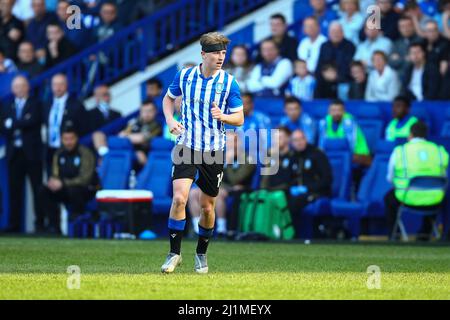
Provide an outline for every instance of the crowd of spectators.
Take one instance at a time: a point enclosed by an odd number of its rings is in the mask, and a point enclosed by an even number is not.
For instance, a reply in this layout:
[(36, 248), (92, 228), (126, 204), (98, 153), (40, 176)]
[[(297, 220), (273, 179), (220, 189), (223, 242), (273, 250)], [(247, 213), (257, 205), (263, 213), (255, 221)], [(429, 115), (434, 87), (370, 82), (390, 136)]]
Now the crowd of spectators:
[[(66, 74), (55, 74), (51, 80), (52, 99), (42, 101), (32, 95), (28, 78), (22, 75), (15, 76), (12, 82), (11, 90), (14, 96), (13, 100), (0, 105), (0, 134), (6, 138), (6, 154), (11, 202), (10, 226), (7, 231), (19, 232), (21, 227), (21, 214), (26, 176), (30, 178), (36, 215), (35, 228), (37, 232), (59, 233), (59, 202), (69, 205), (74, 217), (82, 214), (86, 203), (93, 197), (100, 184), (95, 170), (109, 151), (107, 135), (101, 129), (106, 125), (116, 120), (122, 123), (122, 115), (111, 107), (112, 98), (109, 86), (101, 85), (94, 89), (95, 106), (88, 111), (82, 102), (68, 91), (69, 84)], [(163, 134), (163, 123), (157, 120), (161, 90), (151, 90), (160, 87), (160, 81), (151, 78), (148, 82), (148, 99), (141, 104), (138, 115), (122, 125), (114, 132), (109, 134), (128, 140), (135, 150), (134, 168), (137, 173), (146, 163), (151, 139)], [(79, 139), (88, 136), (90, 148), (80, 145)]]
[[(148, 15), (173, 1), (151, 0), (0, 0), (0, 74), (19, 71), (31, 78), (93, 44), (103, 41), (131, 23)], [(70, 6), (77, 5), (81, 13), (80, 26), (73, 29), (73, 24), (78, 20), (73, 17), (75, 12)]]
[[(233, 49), (226, 69), (236, 75), (242, 90), (250, 92), (256, 96), (275, 97), (294, 96), (302, 100), (321, 99), (363, 99), (369, 101), (392, 101), (398, 94), (405, 95), (414, 100), (445, 100), (450, 98), (447, 81), (450, 77), (450, 0), (429, 1), (411, 0), (406, 1), (384, 0), (369, 0), (365, 1), (347, 0), (333, 1), (309, 0), (310, 8), (299, 25), (294, 25), (294, 30), (289, 31), (286, 19), (282, 14), (273, 14), (270, 19), (271, 35), (262, 41), (255, 52), (243, 45), (236, 45)], [(366, 11), (370, 5), (375, 5), (380, 9), (379, 26), (376, 18)]]
[[(310, 0), (310, 11), (302, 21), (299, 39), (289, 32), (285, 17), (281, 14), (272, 15), (270, 20), (271, 36), (263, 40), (255, 51), (243, 44), (233, 45), (225, 70), (236, 76), (241, 89), (246, 120), (242, 130), (278, 128), (282, 167), (286, 161), (294, 163), (300, 159), (312, 160), (312, 165), (317, 172), (329, 171), (329, 165), (320, 150), (327, 139), (346, 139), (353, 153), (354, 175), (358, 180), (371, 163), (371, 151), (356, 118), (345, 110), (344, 100), (352, 99), (393, 102), (393, 119), (385, 134), (385, 140), (395, 140), (403, 127), (408, 128), (418, 120), (409, 114), (411, 101), (450, 99), (450, 0), (431, 1), (349, 0), (332, 1)], [(38, 197), (39, 185), (33, 185), (37, 215), (42, 218), (39, 200), (45, 201), (48, 211), (54, 212), (55, 194), (62, 188), (63, 177), (55, 177), (59, 171), (55, 168), (61, 155), (73, 157), (72, 149), (82, 153), (91, 166), (91, 157), (100, 161), (109, 152), (107, 135), (100, 130), (104, 125), (121, 118), (121, 114), (111, 108), (111, 94), (108, 86), (102, 85), (94, 89), (95, 107), (89, 112), (77, 98), (69, 95), (68, 80), (65, 75), (57, 74), (51, 80), (52, 100), (38, 102), (31, 97), (28, 79), (20, 75), (14, 79), (12, 89), (15, 99), (10, 105), (0, 107), (0, 131), (7, 136), (9, 165), (19, 164), (10, 183), (12, 190), (22, 190), (25, 175), (38, 182), (46, 171), (51, 181), (60, 180), (44, 187), (44, 196)], [(0, 0), (1, 21), (0, 28), (0, 73), (20, 71), (32, 77), (62, 61), (88, 45), (108, 38), (123, 26), (163, 4), (158, 1), (59, 1), (31, 0), (31, 12), (26, 12), (22, 1)], [(146, 83), (146, 98), (140, 108), (139, 115), (118, 132), (119, 137), (129, 139), (135, 150), (135, 170), (139, 170), (146, 164), (150, 141), (155, 135), (174, 140), (161, 118), (161, 102), (165, 93), (160, 80), (152, 79)], [(326, 173), (327, 186), (316, 187), (315, 183), (323, 177), (318, 174), (311, 176), (310, 187), (289, 190), (294, 197), (300, 197), (302, 207), (321, 196), (328, 196), (331, 177)], [(284, 118), (272, 119), (254, 108), (254, 97), (276, 97), (284, 100)], [(219, 196), (219, 217), (224, 217), (221, 206), (229, 194), (239, 194), (233, 185), (249, 186), (248, 175), (237, 176), (238, 166), (228, 170), (223, 189)], [(331, 99), (327, 115), (319, 121), (303, 110), (302, 102), (314, 99)], [(85, 15), (83, 21), (90, 28), (72, 32), (65, 22), (70, 18), (66, 10), (72, 4), (82, 5)], [(288, 171), (262, 181), (262, 185), (274, 186), (298, 177), (298, 173), (290, 166)], [(381, 13), (381, 28), (371, 28), (365, 9), (372, 4), (378, 5)], [(78, 150), (78, 137), (92, 132), (93, 150)], [(46, 128), (45, 138), (42, 142), (37, 134), (42, 126)], [(21, 207), (12, 207), (12, 217), (20, 216)], [(41, 218), (35, 223), (38, 230), (45, 228)], [(84, 180), (86, 189), (93, 182), (90, 176)], [(76, 142), (64, 143), (64, 134)], [(125, 16), (123, 9), (127, 4), (130, 14)], [(66, 189), (59, 199), (68, 198)], [(20, 191), (12, 193), (13, 198), (21, 195)], [(39, 154), (38, 160), (27, 153)], [(19, 229), (15, 219), (12, 228)], [(273, 141), (265, 141), (264, 145), (270, 146)], [(11, 203), (21, 203), (14, 198)], [(293, 161), (292, 152), (297, 153)]]

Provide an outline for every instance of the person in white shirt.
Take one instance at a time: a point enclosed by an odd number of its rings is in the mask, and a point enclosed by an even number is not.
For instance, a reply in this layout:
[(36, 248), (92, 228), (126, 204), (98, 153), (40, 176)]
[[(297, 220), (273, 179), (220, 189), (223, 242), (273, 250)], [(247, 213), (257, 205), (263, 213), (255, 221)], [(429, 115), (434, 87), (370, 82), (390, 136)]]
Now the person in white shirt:
[(293, 73), (293, 66), (289, 59), (280, 56), (278, 47), (273, 40), (267, 39), (262, 42), (260, 46), (260, 50), (263, 60), (263, 61), (255, 66), (251, 73), (247, 83), (247, 88), (249, 92), (253, 93), (257, 96), (275, 97), (279, 97), (283, 95), (289, 80)]
[(306, 61), (307, 65), (308, 71), (314, 74), (316, 71), (318, 61), (320, 53), (320, 48), (323, 43), (327, 41), (327, 38), (321, 34), (320, 26), (318, 20), (314, 17), (309, 17), (304, 20), (303, 25), (303, 33), (307, 35), (300, 43), (297, 50), (298, 58)]
[(15, 16), (22, 21), (28, 21), (34, 17), (34, 12), (32, 8), (32, 0), (16, 0), (13, 7), (13, 12), (14, 16)]
[(398, 77), (397, 72), (392, 69), (387, 63), (387, 58), (386, 54), (382, 51), (375, 51), (372, 58), (374, 69), (370, 72), (365, 94), (365, 99), (370, 102), (381, 101), (391, 102), (399, 93), (401, 88), (400, 81)]
[(387, 38), (382, 35), (380, 30), (376, 29), (370, 29), (365, 23), (365, 30), (366, 40), (358, 45), (353, 60), (361, 60), (370, 70), (373, 67), (371, 59), (375, 51), (383, 51), (387, 56), (391, 53), (393, 45), (390, 39)]
[(344, 33), (346, 39), (352, 41), (355, 45), (359, 45), (359, 33), (364, 23), (364, 17), (359, 11), (359, 0), (341, 0), (340, 4), (342, 12), (341, 13), (341, 17), (339, 20), (342, 26)]

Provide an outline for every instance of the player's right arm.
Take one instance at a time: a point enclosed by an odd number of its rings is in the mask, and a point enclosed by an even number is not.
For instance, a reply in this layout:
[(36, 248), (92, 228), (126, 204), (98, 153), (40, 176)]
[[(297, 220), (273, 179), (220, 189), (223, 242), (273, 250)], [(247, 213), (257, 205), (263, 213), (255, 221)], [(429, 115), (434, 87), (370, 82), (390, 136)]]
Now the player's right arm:
[(170, 133), (177, 135), (181, 134), (184, 130), (183, 125), (174, 119), (175, 105), (175, 99), (182, 95), (180, 84), (180, 75), (181, 71), (178, 71), (173, 81), (169, 87), (167, 92), (163, 100), (163, 111), (167, 125), (168, 125)]

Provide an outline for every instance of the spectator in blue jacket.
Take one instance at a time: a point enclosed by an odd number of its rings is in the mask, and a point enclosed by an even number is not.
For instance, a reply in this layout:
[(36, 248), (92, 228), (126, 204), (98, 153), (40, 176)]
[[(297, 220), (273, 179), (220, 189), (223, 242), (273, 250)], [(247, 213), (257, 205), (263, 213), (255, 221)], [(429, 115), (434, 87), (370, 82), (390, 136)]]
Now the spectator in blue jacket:
[(300, 100), (294, 97), (286, 97), (284, 105), (284, 111), (286, 116), (281, 119), (280, 126), (288, 128), (291, 132), (299, 129), (303, 131), (307, 139), (310, 143), (314, 144), (316, 140), (316, 124), (313, 118), (307, 113), (303, 109)]

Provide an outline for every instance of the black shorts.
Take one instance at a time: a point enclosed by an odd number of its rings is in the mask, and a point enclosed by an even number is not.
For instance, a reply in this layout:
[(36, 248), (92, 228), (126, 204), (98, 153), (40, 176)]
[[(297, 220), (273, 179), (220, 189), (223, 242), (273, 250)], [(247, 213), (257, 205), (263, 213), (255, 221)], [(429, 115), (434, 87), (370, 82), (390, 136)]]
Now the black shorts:
[(188, 178), (194, 180), (198, 171), (198, 178), (196, 183), (201, 190), (206, 194), (212, 197), (216, 197), (218, 194), (220, 185), (223, 177), (224, 157), (224, 151), (218, 151), (204, 152), (196, 151), (182, 145), (176, 145), (172, 152), (172, 160), (173, 164), (172, 171), (172, 181), (177, 179)]

